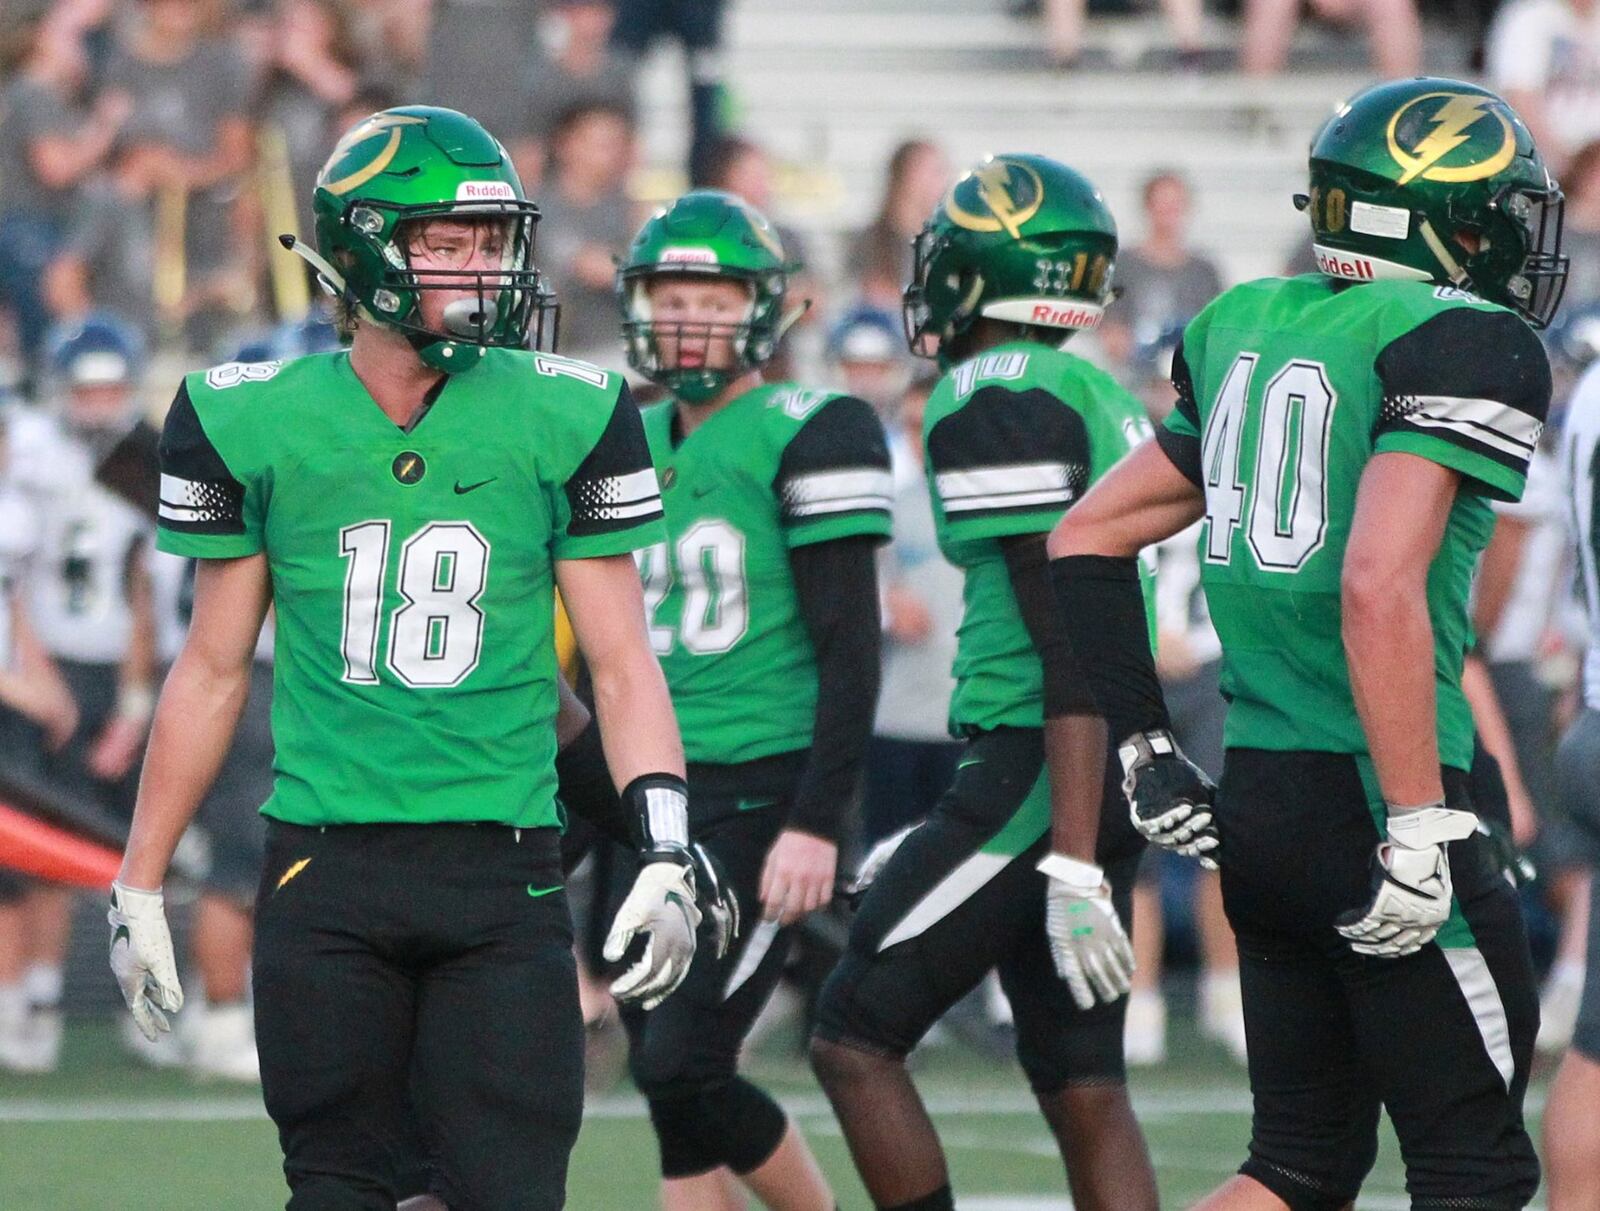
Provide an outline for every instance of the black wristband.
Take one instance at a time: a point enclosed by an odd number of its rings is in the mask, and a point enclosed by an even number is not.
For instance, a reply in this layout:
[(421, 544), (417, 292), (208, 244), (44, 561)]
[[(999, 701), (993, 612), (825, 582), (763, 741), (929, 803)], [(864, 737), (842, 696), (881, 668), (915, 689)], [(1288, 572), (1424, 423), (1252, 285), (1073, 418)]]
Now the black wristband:
[(687, 785), (683, 778), (669, 773), (651, 773), (634, 778), (622, 791), (621, 798), (625, 809), (637, 827), (640, 851), (650, 854), (686, 851), (688, 846)]

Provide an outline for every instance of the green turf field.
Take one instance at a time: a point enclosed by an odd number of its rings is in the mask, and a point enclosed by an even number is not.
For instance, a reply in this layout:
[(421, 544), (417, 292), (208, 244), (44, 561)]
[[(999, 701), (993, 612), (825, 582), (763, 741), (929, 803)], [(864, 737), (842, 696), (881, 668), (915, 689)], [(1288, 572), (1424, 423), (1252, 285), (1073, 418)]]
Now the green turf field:
[[(284, 1205), (275, 1135), (254, 1091), (145, 1069), (124, 1058), (108, 1021), (71, 1022), (62, 1071), (48, 1078), (0, 1077), (0, 1208), (13, 1211), (252, 1211)], [(1058, 1158), (1014, 1065), (955, 1047), (919, 1055), (918, 1080), (934, 1107), (963, 1211), (1057, 1211), (1070, 1207)], [(1186, 1021), (1176, 1021), (1170, 1042), (1177, 1060), (1163, 1068), (1134, 1074), (1135, 1102), (1151, 1144), (1165, 1207), (1182, 1207), (1226, 1177), (1241, 1159), (1248, 1126), (1248, 1094), (1242, 1074), (1219, 1050), (1194, 1039)], [(569, 1206), (576, 1211), (644, 1211), (654, 1206), (654, 1147), (640, 1101), (626, 1087), (591, 1098), (572, 1168)], [(753, 1060), (750, 1071), (776, 1091), (804, 1125), (846, 1211), (869, 1207), (826, 1105), (800, 1062), (776, 1046)], [(1359, 1206), (1367, 1211), (1407, 1207), (1393, 1140), (1388, 1140)], [(1542, 1081), (1529, 1099), (1532, 1110), (1542, 1104)]]

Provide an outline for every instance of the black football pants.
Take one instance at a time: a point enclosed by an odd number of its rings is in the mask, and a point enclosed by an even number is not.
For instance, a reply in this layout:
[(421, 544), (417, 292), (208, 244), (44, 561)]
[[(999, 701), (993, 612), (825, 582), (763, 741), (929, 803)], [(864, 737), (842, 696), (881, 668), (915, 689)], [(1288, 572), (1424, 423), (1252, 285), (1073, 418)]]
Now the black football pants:
[[(1516, 893), (1491, 860), (1488, 844), (1479, 834), (1448, 845), (1456, 908), (1435, 941), (1403, 959), (1357, 956), (1334, 928), (1340, 913), (1366, 905), (1383, 803), (1368, 759), (1339, 754), (1234, 749), (1227, 752), (1217, 800), (1222, 889), (1226, 911), (1237, 937), (1254, 1114), (1249, 1159), (1241, 1169), (1298, 1211), (1331, 1211), (1354, 1199), (1375, 1158), (1380, 1105), (1387, 1110), (1399, 1138), (1413, 1209), (1511, 1211), (1525, 1206), (1538, 1186), (1539, 1168), (1521, 1116), (1538, 1017), (1536, 989)], [(1465, 774), (1445, 770), (1447, 801), (1465, 807)]]
[(256, 1028), (266, 1106), (279, 1131), (292, 1211), (392, 1211), (415, 1164), (419, 1125), (426, 1136), (435, 1170), (434, 1189), (454, 1211), (553, 1211), (563, 1205), (568, 1160), (581, 1120), (583, 1045), (570, 926), (555, 829), (514, 830), (500, 825), (361, 825), (308, 829), (273, 821), (257, 904), (254, 973)]

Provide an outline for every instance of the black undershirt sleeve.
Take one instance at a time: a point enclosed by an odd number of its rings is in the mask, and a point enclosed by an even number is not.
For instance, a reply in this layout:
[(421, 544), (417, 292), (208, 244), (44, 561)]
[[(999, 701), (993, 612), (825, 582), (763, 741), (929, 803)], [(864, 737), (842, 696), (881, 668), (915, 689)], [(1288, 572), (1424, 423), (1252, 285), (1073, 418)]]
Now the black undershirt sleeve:
[(1100, 715), (1100, 710), (1081, 669), (1052, 593), (1045, 534), (1027, 534), (1000, 539), (1012, 588), (1021, 616), (1041, 661), (1045, 718), (1069, 715)]
[(842, 813), (857, 790), (872, 731), (879, 689), (881, 638), (875, 536), (852, 536), (792, 548), (789, 555), (799, 608), (814, 647), (818, 678), (818, 694), (812, 745), (790, 813), (789, 826), (836, 841)]
[(1067, 638), (1079, 658), (1088, 688), (1103, 710), (1114, 745), (1139, 730), (1170, 729), (1170, 720), (1156, 671), (1136, 557), (1076, 555), (1051, 560), (1050, 571)]
[(604, 754), (598, 721), (592, 717), (585, 729), (557, 753), (555, 764), (558, 780), (558, 797), (571, 813), (586, 820), (610, 839), (630, 848), (638, 848), (641, 843), (637, 821), (624, 807), (615, 786)]

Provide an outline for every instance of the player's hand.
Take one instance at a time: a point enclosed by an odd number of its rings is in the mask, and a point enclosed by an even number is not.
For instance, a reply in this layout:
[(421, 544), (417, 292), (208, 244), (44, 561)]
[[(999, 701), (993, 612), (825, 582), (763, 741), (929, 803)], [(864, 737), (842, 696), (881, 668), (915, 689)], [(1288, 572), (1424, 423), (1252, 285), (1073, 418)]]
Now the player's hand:
[(845, 891), (853, 903), (864, 895), (903, 843), (922, 822), (918, 822), (889, 835), (878, 841), (868, 852), (860, 864), (854, 878)]
[(696, 931), (702, 918), (696, 902), (694, 866), (686, 851), (679, 850), (672, 854), (648, 856), (617, 914), (602, 950), (607, 962), (621, 962), (636, 936), (647, 935), (641, 958), (611, 984), (611, 993), (620, 1001), (638, 1001), (646, 1011), (654, 1008), (677, 988), (689, 971), (696, 951)]
[(1051, 852), (1036, 867), (1047, 876), (1046, 929), (1054, 965), (1081, 1010), (1090, 1010), (1099, 1000), (1109, 1004), (1129, 991), (1135, 963), (1132, 945), (1114, 909), (1109, 887), (1099, 866)]
[(165, 914), (163, 892), (129, 888), (119, 881), (112, 884), (110, 906), (107, 917), (110, 928), (110, 965), (140, 1033), (152, 1042), (171, 1028), (165, 1014), (178, 1012), (183, 1004), (183, 994), (177, 974), (174, 950)]
[(127, 774), (138, 758), (147, 730), (146, 725), (135, 718), (114, 714), (98, 736), (87, 757), (87, 769), (97, 778), (107, 781), (118, 781)]
[(723, 959), (740, 932), (740, 909), (736, 895), (727, 881), (719, 862), (697, 842), (688, 847), (694, 866), (698, 906), (704, 918), (708, 921), (716, 959)]
[(1478, 819), (1472, 812), (1449, 809), (1441, 803), (1404, 810), (1390, 809), (1386, 840), (1378, 845), (1373, 862), (1373, 895), (1365, 907), (1347, 911), (1336, 920), (1336, 928), (1358, 954), (1398, 958), (1415, 952), (1432, 941), (1450, 913), (1452, 886), (1446, 843), (1470, 836), (1477, 829)]
[(763, 908), (763, 918), (786, 926), (827, 905), (832, 897), (837, 866), (837, 845), (833, 842), (801, 830), (789, 828), (782, 831), (768, 853), (761, 876), (759, 895)]
[(1195, 857), (1208, 869), (1216, 869), (1220, 840), (1213, 818), (1215, 787), (1205, 773), (1185, 757), (1168, 730), (1135, 733), (1119, 745), (1118, 753), (1124, 772), (1123, 791), (1129, 803), (1132, 824), (1151, 842), (1181, 855)]

